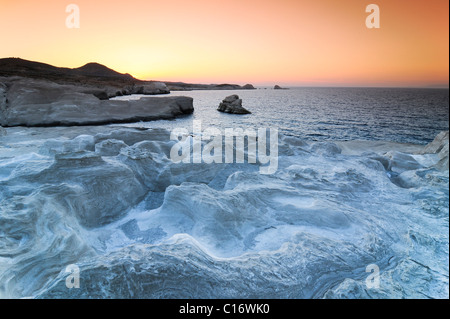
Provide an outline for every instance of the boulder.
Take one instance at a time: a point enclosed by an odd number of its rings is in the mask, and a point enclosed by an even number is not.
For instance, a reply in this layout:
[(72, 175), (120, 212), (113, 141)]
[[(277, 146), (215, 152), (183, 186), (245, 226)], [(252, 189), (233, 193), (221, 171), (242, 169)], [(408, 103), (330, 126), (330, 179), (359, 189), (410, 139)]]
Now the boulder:
[(282, 90), (287, 88), (283, 88), (278, 85), (275, 85), (274, 88), (276, 90)]
[(242, 99), (240, 99), (238, 95), (233, 95), (226, 97), (220, 104), (217, 110), (221, 112), (235, 114), (251, 114), (251, 112), (242, 107)]
[[(0, 126), (46, 126), (69, 125), (92, 125), (133, 122), (166, 119), (172, 119), (180, 115), (193, 113), (193, 99), (189, 97), (176, 96), (164, 97), (147, 97), (142, 99), (129, 101), (109, 100), (106, 92), (100, 92), (81, 86), (55, 83), (51, 81), (25, 78), (17, 78), (8, 82), (8, 90), (6, 91), (7, 105), (0, 108)], [(163, 87), (155, 83), (154, 89)]]

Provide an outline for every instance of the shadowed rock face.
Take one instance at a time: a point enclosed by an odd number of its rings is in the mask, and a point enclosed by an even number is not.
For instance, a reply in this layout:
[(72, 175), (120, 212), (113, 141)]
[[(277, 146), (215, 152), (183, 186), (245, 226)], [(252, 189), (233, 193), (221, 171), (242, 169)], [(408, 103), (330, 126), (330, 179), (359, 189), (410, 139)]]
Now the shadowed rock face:
[(219, 104), (218, 111), (226, 113), (237, 114), (251, 114), (251, 112), (242, 107), (242, 100), (241, 98), (240, 100), (238, 95), (232, 95), (227, 97)]

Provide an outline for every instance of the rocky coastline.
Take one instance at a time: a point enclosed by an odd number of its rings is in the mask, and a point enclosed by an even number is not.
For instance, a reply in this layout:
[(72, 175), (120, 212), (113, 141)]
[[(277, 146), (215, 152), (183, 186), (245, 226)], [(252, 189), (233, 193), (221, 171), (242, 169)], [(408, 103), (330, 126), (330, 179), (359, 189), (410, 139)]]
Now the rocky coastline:
[[(123, 74), (97, 63), (89, 63), (81, 67), (72, 69), (57, 67), (48, 64), (15, 58), (0, 59), (0, 125), (4, 127), (19, 126), (53, 126), (96, 125), (165, 119), (172, 119), (178, 116), (194, 113), (193, 98), (184, 96), (170, 97), (151, 97), (151, 96), (169, 94), (171, 90), (216, 90), (256, 89), (250, 83), (243, 86), (232, 84), (190, 84), (178, 82), (143, 81), (135, 78), (129, 74)], [(114, 97), (134, 94), (141, 94), (150, 96), (137, 100), (123, 101), (110, 99)]]

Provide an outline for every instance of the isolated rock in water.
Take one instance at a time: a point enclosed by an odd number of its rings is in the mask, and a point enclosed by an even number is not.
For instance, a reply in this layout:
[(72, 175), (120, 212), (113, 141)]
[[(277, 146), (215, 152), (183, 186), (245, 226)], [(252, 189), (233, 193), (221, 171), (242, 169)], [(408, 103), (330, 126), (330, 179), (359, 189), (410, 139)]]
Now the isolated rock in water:
[(242, 107), (242, 99), (240, 99), (238, 95), (232, 95), (227, 97), (219, 104), (218, 111), (227, 113), (238, 114), (251, 114), (251, 112)]
[(276, 90), (282, 90), (287, 88), (283, 88), (278, 85), (275, 85), (274, 88)]
[[(222, 101), (225, 103), (235, 103), (233, 102), (240, 103), (242, 105), (242, 100), (239, 99), (239, 96), (237, 95), (232, 95), (227, 97)], [(240, 102), (238, 101), (240, 100)], [(236, 102), (237, 101), (239, 102)]]

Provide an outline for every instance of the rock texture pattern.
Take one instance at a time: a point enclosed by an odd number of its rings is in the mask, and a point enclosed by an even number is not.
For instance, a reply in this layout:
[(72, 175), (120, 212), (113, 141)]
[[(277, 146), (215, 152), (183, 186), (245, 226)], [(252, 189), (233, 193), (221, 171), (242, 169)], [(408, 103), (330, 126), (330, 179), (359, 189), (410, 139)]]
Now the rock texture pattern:
[[(448, 173), (432, 168), (438, 159), (437, 155), (405, 152), (404, 144), (388, 143), (373, 149), (373, 143), (333, 142), (308, 142), (296, 137), (279, 135), (279, 170), (272, 175), (259, 174), (258, 163), (173, 163), (170, 152), (176, 142), (170, 138), (172, 132), (161, 129), (138, 129), (112, 126), (52, 128), (11, 128), (0, 141), (0, 298), (7, 298), (288, 298), (399, 298), (448, 298)], [(374, 262), (380, 269), (380, 289), (367, 289), (365, 268)], [(80, 269), (80, 289), (66, 289), (66, 266), (75, 263)], [(351, 148), (360, 152), (347, 155), (343, 151)], [(194, 143), (194, 136), (185, 135), (187, 143)], [(204, 148), (210, 141), (201, 141)]]

